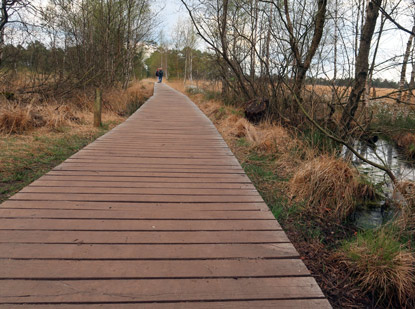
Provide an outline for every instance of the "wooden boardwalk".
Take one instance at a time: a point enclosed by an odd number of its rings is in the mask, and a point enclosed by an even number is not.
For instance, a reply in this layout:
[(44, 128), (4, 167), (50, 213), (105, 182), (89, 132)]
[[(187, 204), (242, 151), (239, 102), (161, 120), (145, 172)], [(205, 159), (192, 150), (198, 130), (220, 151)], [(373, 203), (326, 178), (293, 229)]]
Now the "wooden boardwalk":
[(9, 308), (285, 308), (330, 308), (329, 304), (292, 245), (231, 152), (213, 125), (188, 98), (166, 86), (158, 84), (153, 97), (137, 112), (125, 122), (82, 150), (2, 204), (0, 208), (0, 307)]

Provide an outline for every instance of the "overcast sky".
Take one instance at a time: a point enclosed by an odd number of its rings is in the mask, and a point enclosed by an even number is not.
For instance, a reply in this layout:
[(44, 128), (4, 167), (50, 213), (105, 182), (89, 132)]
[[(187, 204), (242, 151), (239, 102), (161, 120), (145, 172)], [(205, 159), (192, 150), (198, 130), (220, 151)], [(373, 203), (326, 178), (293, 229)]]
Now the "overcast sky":
[(155, 32), (158, 33), (162, 30), (167, 38), (170, 38), (172, 30), (173, 30), (176, 24), (178, 19), (188, 19), (188, 13), (182, 5), (180, 0), (155, 0), (152, 4), (154, 11), (160, 12), (160, 16), (156, 19), (161, 21), (160, 25), (155, 25), (155, 27), (160, 28)]

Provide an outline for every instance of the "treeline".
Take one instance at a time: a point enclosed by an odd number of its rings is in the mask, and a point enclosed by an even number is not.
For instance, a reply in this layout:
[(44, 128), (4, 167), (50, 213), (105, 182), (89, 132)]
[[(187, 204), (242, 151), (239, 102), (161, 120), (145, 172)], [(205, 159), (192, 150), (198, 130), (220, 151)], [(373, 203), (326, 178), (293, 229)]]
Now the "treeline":
[[(5, 44), (7, 37), (11, 37), (14, 29), (6, 27), (10, 21), (7, 14), (2, 14), (0, 49), (0, 69), (5, 76), (10, 76), (9, 71), (15, 72), (20, 69), (26, 69), (33, 74), (39, 74), (36, 78), (30, 79), (43, 85), (50, 82), (67, 85), (71, 87), (87, 87), (91, 85), (111, 86), (119, 84), (125, 88), (136, 73), (142, 71), (142, 56), (136, 47), (138, 43), (146, 39), (151, 32), (153, 14), (148, 0), (85, 0), (81, 1), (59, 0), (50, 0), (47, 6), (36, 9), (36, 16), (31, 16), (31, 22), (36, 21), (36, 28), (41, 39), (29, 41), (27, 45), (19, 44)], [(3, 12), (11, 11), (20, 1), (6, 2)], [(24, 25), (29, 21), (21, 19), (17, 21)], [(31, 4), (25, 3), (25, 8)]]
[[(63, 81), (64, 77), (68, 78), (77, 79), (75, 75), (70, 74), (73, 69), (74, 64), (73, 60), (78, 48), (77, 46), (64, 48), (53, 48), (45, 46), (43, 43), (36, 40), (27, 44), (26, 46), (9, 44), (3, 47), (3, 55), (2, 68), (4, 72), (12, 73), (19, 74), (17, 73), (27, 72), (44, 76), (49, 76), (50, 79)], [(130, 77), (142, 78), (148, 75), (143, 63), (142, 52), (139, 50), (135, 50), (132, 65), (132, 73)], [(92, 83), (98, 83), (98, 76), (88, 81), (85, 81), (84, 86), (87, 86)], [(115, 74), (115, 80), (123, 80), (122, 70)], [(79, 81), (83, 80), (81, 77)]]
[[(149, 77), (153, 77), (157, 68), (162, 66), (169, 79), (186, 79), (191, 80), (195, 79), (200, 80), (215, 80), (219, 77), (216, 65), (216, 58), (214, 54), (193, 49), (191, 51), (170, 49), (172, 50), (160, 50), (153, 53), (151, 55), (145, 62)], [(190, 72), (186, 72), (186, 52), (192, 52), (192, 68)]]
[[(335, 80), (324, 78), (307, 78), (307, 83), (309, 84), (313, 84), (329, 86), (333, 86), (350, 87), (352, 84), (354, 80), (353, 78), (340, 78)], [(377, 88), (399, 89), (399, 83), (392, 80), (391, 80), (379, 78), (374, 78), (371, 82), (371, 86)]]

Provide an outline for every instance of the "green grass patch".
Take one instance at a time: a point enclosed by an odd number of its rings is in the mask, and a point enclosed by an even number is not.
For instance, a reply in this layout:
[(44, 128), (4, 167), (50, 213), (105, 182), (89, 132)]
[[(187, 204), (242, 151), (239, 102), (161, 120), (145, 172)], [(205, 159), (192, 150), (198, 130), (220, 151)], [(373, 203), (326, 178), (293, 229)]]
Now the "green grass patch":
[[(55, 132), (43, 135), (39, 134), (34, 136), (31, 140), (24, 142), (17, 137), (5, 137), (1, 139), (2, 146), (8, 150), (0, 154), (0, 160), (2, 163), (0, 166), (0, 202), (5, 200), (59, 164), (106, 132), (107, 129), (102, 128), (96, 131), (84, 133), (72, 134), (65, 130), (58, 133)], [(108, 128), (108, 123), (103, 126)]]
[(392, 233), (387, 233), (383, 230), (373, 229), (368, 229), (358, 233), (356, 237), (351, 240), (345, 242), (342, 248), (350, 260), (355, 263), (368, 263), (367, 258), (369, 256), (375, 256), (378, 258), (369, 263), (373, 263), (372, 267), (387, 266), (392, 266), (394, 259), (401, 249), (402, 245), (395, 237), (392, 237)]
[(395, 115), (391, 110), (384, 108), (376, 113), (374, 117), (374, 121), (372, 122), (371, 129), (383, 132), (383, 129), (391, 129), (395, 131), (400, 130), (415, 130), (415, 111), (410, 111), (406, 113), (402, 113), (400, 112)]
[(250, 144), (245, 137), (243, 137), (236, 140), (236, 145), (239, 147), (248, 147)]
[(216, 100), (221, 98), (221, 92), (214, 91), (210, 90), (206, 90), (202, 93), (204, 94), (204, 99), (208, 101), (212, 100)]
[(332, 153), (337, 150), (339, 150), (339, 144), (335, 142), (331, 139), (329, 138), (318, 130), (312, 130), (308, 129), (303, 131), (302, 138), (310, 148), (318, 149), (321, 153)]

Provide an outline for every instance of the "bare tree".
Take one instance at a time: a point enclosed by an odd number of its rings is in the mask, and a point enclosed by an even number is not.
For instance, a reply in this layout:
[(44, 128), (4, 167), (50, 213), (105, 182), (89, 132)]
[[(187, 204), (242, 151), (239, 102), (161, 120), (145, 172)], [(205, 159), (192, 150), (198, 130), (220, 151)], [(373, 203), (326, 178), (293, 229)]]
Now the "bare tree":
[(346, 138), (350, 132), (351, 124), (354, 119), (355, 114), (359, 106), (360, 99), (365, 91), (366, 82), (368, 77), (369, 55), (372, 38), (376, 25), (377, 20), (379, 13), (379, 8), (382, 2), (381, 0), (373, 0), (368, 3), (365, 22), (362, 29), (359, 48), (356, 60), (355, 73), (355, 77), (348, 101), (343, 111), (341, 120), (342, 128), (342, 137)]
[[(307, 72), (309, 69), (313, 58), (319, 46), (322, 37), (326, 16), (327, 0), (321, 0), (317, 1), (317, 8), (315, 16), (313, 19), (314, 32), (308, 47), (300, 46), (300, 41), (299, 37), (295, 35), (294, 28), (291, 18), (288, 0), (284, 0), (284, 16), (282, 11), (278, 5), (276, 5), (281, 17), (288, 32), (290, 46), (295, 59), (294, 72), (295, 76), (293, 90), (294, 88), (294, 94), (302, 102), (302, 94), (301, 94)], [(300, 51), (307, 49), (304, 54)], [(297, 107), (293, 110), (297, 113)]]
[(412, 44), (415, 34), (415, 18), (414, 20), (414, 24), (411, 31), (412, 32), (414, 33), (410, 34), (407, 43), (406, 48), (403, 59), (400, 77), (399, 86), (398, 102), (402, 101), (402, 95), (405, 87), (406, 81), (406, 73), (408, 61), (411, 53), (412, 48)]
[(30, 6), (30, 1), (24, 0), (1, 0), (0, 5), (0, 67), (3, 59), (3, 51), (5, 43), (5, 29), (7, 24), (19, 22), (20, 23), (24, 22), (20, 14), (22, 10)]

